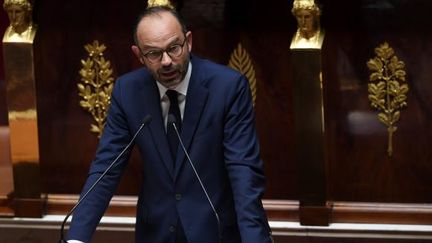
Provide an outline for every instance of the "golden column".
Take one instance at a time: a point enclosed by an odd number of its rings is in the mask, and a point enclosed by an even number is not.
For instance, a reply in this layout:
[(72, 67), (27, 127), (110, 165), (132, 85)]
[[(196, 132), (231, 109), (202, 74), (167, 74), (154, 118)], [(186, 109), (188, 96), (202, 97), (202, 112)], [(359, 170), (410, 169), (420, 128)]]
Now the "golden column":
[(43, 210), (43, 201), (41, 198), (41, 183), (39, 161), (38, 127), (37, 120), (36, 92), (34, 66), (34, 58), (33, 43), (36, 31), (36, 27), (32, 23), (32, 4), (26, 0), (5, 0), (3, 6), (8, 15), (10, 21), (10, 25), (5, 32), (3, 39), (4, 62), (5, 78), (6, 82), (8, 114), (10, 133), (10, 137), (11, 159), (13, 167), (14, 188), (13, 199), (13, 207), (15, 211), (15, 216), (22, 217), (41, 217)]
[(294, 90), (293, 99), (295, 119), (294, 130), (295, 128), (295, 159), (299, 169), (299, 196), (300, 206), (299, 217), (301, 225), (328, 225), (330, 209), (327, 203), (326, 182), (325, 166), (326, 162), (325, 155), (325, 142), (323, 94), (323, 88), (321, 70), (321, 49), (324, 37), (324, 32), (320, 27), (320, 20), (321, 10), (314, 0), (294, 0), (292, 12), (297, 21), (298, 28), (292, 39), (291, 45), (292, 69)]

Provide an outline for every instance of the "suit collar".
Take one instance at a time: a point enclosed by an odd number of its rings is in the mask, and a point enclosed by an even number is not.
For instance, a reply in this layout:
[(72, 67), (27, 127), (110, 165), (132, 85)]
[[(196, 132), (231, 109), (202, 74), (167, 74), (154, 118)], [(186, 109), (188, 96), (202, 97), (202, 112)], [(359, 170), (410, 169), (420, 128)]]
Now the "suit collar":
[(149, 76), (144, 78), (145, 85), (140, 91), (142, 99), (141, 100), (141, 105), (146, 108), (146, 109), (153, 119), (149, 125), (149, 129), (152, 136), (153, 142), (160, 157), (162, 161), (167, 169), (169, 175), (172, 179), (174, 178), (173, 174), (174, 172), (173, 168), (173, 164), (170, 152), (164, 125), (160, 103), (160, 99), (159, 92), (156, 82), (152, 76), (148, 73), (146, 74)]
[[(160, 95), (155, 79), (147, 72), (148, 77), (145, 80), (145, 84), (142, 90), (141, 88), (142, 105), (154, 119), (149, 125), (150, 130), (154, 144), (159, 155), (166, 168), (168, 173), (174, 181), (177, 177), (186, 160), (186, 157), (180, 144), (177, 151), (177, 160), (175, 163), (176, 166), (173, 170), (173, 163), (167, 139), (160, 103)], [(204, 108), (206, 104), (209, 92), (204, 83), (206, 79), (205, 73), (201, 66), (203, 61), (195, 56), (191, 56), (191, 60), (193, 68), (190, 79), (188, 88), (184, 113), (182, 129), (180, 136), (187, 151), (189, 152), (193, 138), (200, 121)]]
[[(191, 56), (191, 60), (193, 68), (188, 89), (184, 114), (181, 136), (183, 142), (186, 150), (189, 152), (193, 137), (199, 124), (200, 119), (207, 101), (209, 90), (203, 85), (206, 79), (204, 70), (202, 68), (202, 60), (194, 56)], [(177, 158), (174, 179), (176, 179), (178, 175), (180, 170), (184, 165), (186, 158), (185, 154), (182, 149), (180, 144), (177, 153)]]

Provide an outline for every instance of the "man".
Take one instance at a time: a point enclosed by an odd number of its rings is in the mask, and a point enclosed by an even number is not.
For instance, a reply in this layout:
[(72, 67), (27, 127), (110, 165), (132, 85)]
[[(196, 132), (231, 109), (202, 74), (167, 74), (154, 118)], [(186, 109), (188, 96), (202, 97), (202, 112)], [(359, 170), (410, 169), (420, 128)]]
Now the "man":
[[(192, 33), (188, 31), (175, 11), (164, 7), (154, 7), (146, 10), (140, 18), (136, 28), (135, 38), (136, 44), (131, 49), (145, 68), (134, 71), (119, 78), (113, 91), (110, 111), (95, 159), (92, 164), (84, 192), (91, 185), (129, 141), (146, 115), (150, 114), (154, 120), (141, 131), (136, 141), (143, 159), (143, 182), (138, 201), (136, 221), (136, 242), (162, 243), (166, 242), (181, 243), (241, 243), (271, 243), (270, 229), (260, 200), (264, 190), (264, 177), (254, 125), (253, 106), (247, 80), (240, 74), (230, 69), (199, 58), (190, 54), (192, 47)], [(118, 182), (127, 160), (126, 156), (107, 175), (77, 210), (73, 218), (68, 238), (88, 242), (106, 208)], [(173, 145), (169, 136), (172, 124), (167, 124), (168, 113), (179, 116), (176, 122), (185, 146), (206, 190), (203, 190), (181, 146)], [(207, 192), (219, 219), (218, 220), (206, 196)], [(176, 98), (170, 97), (174, 90), (179, 94)]]

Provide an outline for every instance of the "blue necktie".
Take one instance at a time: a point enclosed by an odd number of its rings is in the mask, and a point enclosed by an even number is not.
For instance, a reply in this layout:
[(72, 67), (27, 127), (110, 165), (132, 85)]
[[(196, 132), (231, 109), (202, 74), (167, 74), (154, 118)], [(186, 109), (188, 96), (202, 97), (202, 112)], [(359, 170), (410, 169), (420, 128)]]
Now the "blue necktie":
[[(175, 124), (177, 128), (179, 133), (181, 132), (181, 118), (180, 111), (178, 103), (178, 92), (174, 90), (167, 90), (166, 93), (169, 99), (170, 103), (169, 110), (168, 114), (173, 114), (176, 120)], [(167, 124), (167, 136), (171, 154), (174, 161), (176, 160), (176, 155), (179, 142), (179, 140), (172, 124)]]

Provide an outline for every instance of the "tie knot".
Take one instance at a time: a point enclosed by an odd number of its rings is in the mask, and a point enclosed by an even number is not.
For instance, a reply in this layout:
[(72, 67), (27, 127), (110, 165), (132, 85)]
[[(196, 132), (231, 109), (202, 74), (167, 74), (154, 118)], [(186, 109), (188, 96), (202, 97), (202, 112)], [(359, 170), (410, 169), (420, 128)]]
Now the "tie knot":
[(168, 90), (166, 91), (166, 95), (167, 95), (169, 99), (171, 104), (178, 104), (178, 92), (174, 90)]

